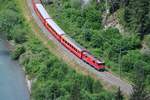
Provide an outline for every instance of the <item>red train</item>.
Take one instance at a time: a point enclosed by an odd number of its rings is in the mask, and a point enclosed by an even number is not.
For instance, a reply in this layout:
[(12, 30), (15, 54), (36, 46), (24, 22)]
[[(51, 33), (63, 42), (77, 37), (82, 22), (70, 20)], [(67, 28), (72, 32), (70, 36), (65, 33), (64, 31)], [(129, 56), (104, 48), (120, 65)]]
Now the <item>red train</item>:
[(35, 3), (33, 0), (32, 4), (33, 2), (33, 6), (35, 11), (39, 17), (42, 22), (52, 35), (63, 45), (70, 51), (79, 58), (81, 59), (90, 65), (97, 70), (101, 70), (101, 71), (105, 70), (104, 62), (101, 62), (103, 61), (97, 59), (93, 56), (84, 48), (77, 43), (64, 32), (52, 19), (47, 12), (41, 3)]

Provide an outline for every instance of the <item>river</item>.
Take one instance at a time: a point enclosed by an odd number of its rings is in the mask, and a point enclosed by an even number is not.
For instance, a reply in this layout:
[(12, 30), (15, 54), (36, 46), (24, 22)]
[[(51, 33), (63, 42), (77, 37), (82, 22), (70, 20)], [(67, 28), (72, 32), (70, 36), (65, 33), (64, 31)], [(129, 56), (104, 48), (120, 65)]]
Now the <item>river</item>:
[(24, 72), (21, 67), (17, 62), (12, 60), (9, 53), (6, 42), (0, 38), (0, 100), (29, 100), (29, 93), (27, 87), (25, 76)]

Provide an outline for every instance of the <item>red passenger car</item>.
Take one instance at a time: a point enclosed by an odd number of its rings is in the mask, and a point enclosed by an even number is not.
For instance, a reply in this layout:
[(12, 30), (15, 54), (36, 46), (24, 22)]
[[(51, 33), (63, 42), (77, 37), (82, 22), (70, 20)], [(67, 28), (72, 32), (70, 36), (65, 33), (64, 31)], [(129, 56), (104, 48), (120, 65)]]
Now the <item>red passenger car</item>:
[(42, 4), (36, 4), (34, 5), (35, 7), (34, 6), (35, 11), (39, 17), (43, 24), (45, 24), (46, 20), (44, 19), (50, 19), (51, 18), (48, 14), (44, 7), (43, 8)]
[(46, 19), (46, 24), (45, 24), (48, 30), (54, 35), (57, 40), (61, 41), (61, 36), (65, 34), (65, 33), (55, 22), (51, 19)]
[(83, 52), (83, 54), (82, 59), (86, 62), (94, 67), (94, 68), (98, 70), (102, 70), (105, 69), (104, 62), (102, 62), (102, 61), (97, 59), (91, 55), (91, 54), (87, 52)]
[(70, 51), (75, 55), (93, 67), (98, 70), (103, 70), (105, 69), (104, 62), (101, 62), (103, 61), (97, 59), (90, 54), (90, 53), (86, 51), (86, 49), (81, 46), (77, 43), (71, 38), (67, 35), (65, 33), (53, 20), (54, 19), (50, 19), (52, 18), (50, 17), (45, 9), (42, 4), (38, 3), (36, 4), (32, 4), (34, 5), (34, 9), (37, 14), (42, 22), (53, 36), (61, 43)]
[(81, 59), (82, 59), (82, 55), (85, 50), (84, 48), (77, 43), (71, 38), (67, 35), (63, 35), (61, 41), (62, 44), (73, 53), (78, 57)]

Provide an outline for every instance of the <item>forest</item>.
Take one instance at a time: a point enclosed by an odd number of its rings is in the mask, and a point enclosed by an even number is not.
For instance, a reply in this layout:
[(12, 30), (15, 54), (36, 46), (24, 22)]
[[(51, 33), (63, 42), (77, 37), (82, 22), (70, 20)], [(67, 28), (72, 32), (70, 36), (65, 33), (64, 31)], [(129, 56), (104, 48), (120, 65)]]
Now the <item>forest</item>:
[(112, 67), (108, 70), (114, 71), (113, 72), (118, 74), (122, 77), (125, 78), (131, 82), (134, 82), (135, 76), (137, 69), (142, 70), (143, 74), (141, 75), (144, 77), (143, 82), (146, 86), (146, 90), (150, 90), (150, 53), (150, 34), (149, 36), (150, 30), (149, 31), (150, 24), (150, 1), (146, 0), (118, 0), (108, 1), (110, 14), (107, 16), (111, 16), (115, 13), (119, 23), (123, 26), (126, 33), (121, 33), (117, 28), (111, 27), (105, 29), (103, 25), (103, 16), (106, 12), (105, 11), (105, 0), (100, 0), (100, 2), (92, 1), (86, 5), (82, 5), (82, 2), (79, 0), (56, 0), (58, 1), (51, 0), (51, 3), (47, 3), (47, 2), (43, 0), (43, 3), (51, 16), (57, 23), (68, 35), (74, 39), (83, 46), (87, 48), (93, 54), (98, 58), (105, 60), (106, 65)]
[[(117, 12), (119, 22), (124, 28), (128, 34), (121, 33), (117, 28), (111, 27), (105, 30), (102, 24), (103, 16), (102, 16), (105, 12), (105, 4), (104, 0), (99, 0), (102, 2), (98, 3), (92, 1), (87, 5), (82, 6), (80, 0), (56, 0), (51, 3), (47, 3), (43, 1), (49, 13), (62, 29), (69, 35), (78, 42), (85, 47), (97, 57), (104, 60), (107, 66), (111, 67), (109, 70), (117, 74), (135, 84), (134, 91), (136, 92), (131, 95), (130, 100), (142, 100), (147, 97), (147, 91), (150, 91), (150, 50), (149, 52), (150, 44), (149, 28), (150, 26), (150, 2), (147, 0), (113, 0), (113, 3), (109, 2), (110, 15)], [(34, 36), (29, 24), (24, 17), (22, 11), (19, 7), (19, 3), (15, 0), (0, 0), (0, 33), (5, 35), (7, 38), (9, 40), (15, 44), (15, 50), (11, 51), (12, 59), (17, 60), (23, 65), (26, 72), (33, 81), (31, 97), (32, 100), (87, 100), (123, 100), (119, 90), (116, 94), (104, 89), (104, 88), (100, 82), (93, 79), (89, 76), (85, 76), (77, 72), (69, 67), (66, 63), (61, 61), (51, 53), (45, 47), (39, 39)]]
[(24, 66), (22, 67), (25, 69), (26, 73), (33, 82), (32, 85), (31, 100), (84, 100), (97, 100), (101, 99), (106, 100), (111, 100), (115, 98), (114, 93), (108, 92), (110, 91), (105, 90), (100, 82), (93, 79), (89, 76), (86, 76), (80, 73), (78, 73), (74, 70), (70, 68), (67, 64), (56, 57), (45, 48), (41, 41), (37, 38), (34, 35), (29, 24), (26, 20), (23, 15), (22, 10), (20, 10), (19, 2), (16, 1), (18, 0), (0, 0), (0, 12), (0, 32), (7, 37), (8, 40), (14, 44), (15, 48), (11, 53), (12, 59), (17, 60), (19, 60), (19, 63)]

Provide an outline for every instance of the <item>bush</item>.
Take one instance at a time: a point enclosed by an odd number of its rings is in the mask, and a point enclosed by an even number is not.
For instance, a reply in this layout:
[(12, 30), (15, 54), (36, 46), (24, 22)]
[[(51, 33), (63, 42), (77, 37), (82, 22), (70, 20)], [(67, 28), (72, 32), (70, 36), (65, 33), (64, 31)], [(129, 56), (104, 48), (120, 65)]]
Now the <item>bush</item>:
[(71, 6), (76, 9), (80, 9), (81, 7), (81, 0), (71, 0), (70, 3), (71, 1)]
[(0, 11), (0, 16), (1, 14), (0, 21), (0, 28), (1, 32), (4, 32), (8, 34), (9, 37), (10, 30), (11, 30), (13, 26), (17, 24), (19, 20), (19, 19), (18, 15), (19, 17), (18, 13), (12, 10), (8, 9)]
[(130, 74), (132, 70), (133, 72), (133, 70), (135, 66), (133, 66), (137, 63), (135, 62), (141, 61), (139, 60), (143, 57), (141, 56), (139, 51), (131, 51), (129, 52), (128, 53), (128, 54), (123, 56), (121, 61), (122, 63), (122, 68), (123, 66), (122, 70), (126, 72), (130, 72)]
[(20, 43), (20, 44), (25, 42), (26, 40), (26, 34), (28, 31), (20, 25), (15, 25), (17, 26), (14, 26), (11, 32), (11, 36), (15, 41), (16, 43)]
[(15, 50), (14, 49), (11, 55), (12, 59), (16, 60), (19, 59), (20, 55), (24, 53), (25, 51), (25, 50), (24, 46), (18, 45)]

